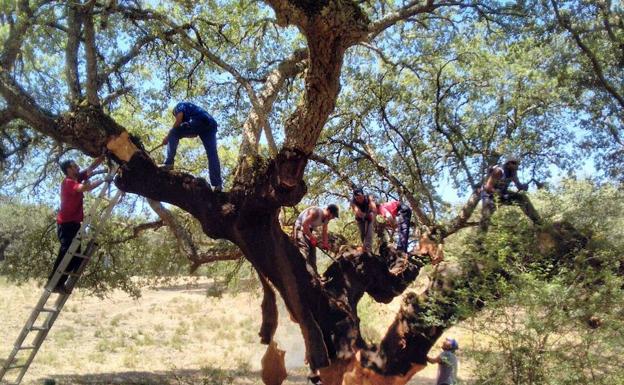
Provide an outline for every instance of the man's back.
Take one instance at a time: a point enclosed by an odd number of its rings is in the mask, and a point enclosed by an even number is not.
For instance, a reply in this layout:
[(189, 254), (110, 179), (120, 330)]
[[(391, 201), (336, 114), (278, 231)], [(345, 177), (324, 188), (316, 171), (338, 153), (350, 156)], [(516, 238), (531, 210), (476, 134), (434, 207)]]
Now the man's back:
[(437, 385), (451, 385), (456, 384), (457, 372), (458, 363), (456, 355), (451, 351), (443, 351), (440, 355), (440, 360), (438, 370), (438, 376)]
[(200, 107), (192, 103), (188, 102), (180, 102), (175, 106), (174, 111), (174, 115), (176, 115), (180, 112), (184, 114), (183, 122), (188, 122), (192, 120), (210, 121), (214, 120), (210, 114)]
[(298, 217), (295, 223), (295, 227), (302, 227), (305, 220), (306, 220), (307, 216), (312, 213), (316, 213), (316, 217), (310, 224), (311, 229), (321, 226), (325, 223), (323, 216), (323, 209), (316, 206), (311, 206), (302, 211)]

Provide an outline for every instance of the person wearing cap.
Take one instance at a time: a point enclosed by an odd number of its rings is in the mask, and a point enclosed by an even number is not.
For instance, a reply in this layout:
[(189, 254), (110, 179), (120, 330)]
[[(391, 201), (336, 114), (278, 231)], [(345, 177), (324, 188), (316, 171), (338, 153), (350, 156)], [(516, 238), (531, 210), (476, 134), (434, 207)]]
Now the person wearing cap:
[(166, 170), (171, 170), (173, 167), (178, 145), (181, 138), (189, 138), (199, 136), (204, 146), (207, 156), (210, 182), (215, 191), (221, 191), (222, 187), (222, 182), (220, 164), (217, 148), (217, 140), (216, 136), (218, 125), (216, 121), (210, 114), (200, 107), (190, 102), (180, 102), (174, 108), (172, 112), (175, 118), (175, 121), (170, 131), (162, 140), (162, 145), (167, 145), (167, 153), (165, 162), (161, 167)]
[(396, 249), (400, 251), (407, 252), (410, 227), (410, 223), (412, 212), (411, 208), (407, 205), (399, 201), (393, 201), (387, 202), (379, 205), (379, 213), (384, 219), (387, 225), (394, 230), (398, 228), (398, 233)]
[(361, 187), (353, 189), (353, 196), (350, 204), (351, 208), (354, 213), (358, 227), (362, 244), (365, 252), (370, 253), (372, 250), (372, 244), (374, 228), (374, 220), (377, 213), (377, 206), (373, 196), (371, 195), (366, 195)]
[(436, 385), (453, 385), (457, 384), (458, 360), (454, 352), (458, 349), (458, 344), (456, 340), (451, 338), (447, 338), (441, 343), (442, 353), (435, 357), (426, 356), (429, 363), (438, 363), (438, 373)]
[(316, 259), (316, 248), (318, 244), (318, 240), (313, 232), (317, 227), (322, 227), (321, 248), (325, 250), (329, 249), (327, 229), (329, 221), (339, 217), (339, 209), (335, 204), (331, 204), (323, 209), (316, 206), (312, 206), (307, 208), (301, 212), (296, 221), (294, 227), (294, 235), (296, 243), (300, 251), (304, 256), (312, 268), (314, 273), (317, 274)]
[(527, 212), (523, 204), (526, 199), (522, 198), (520, 194), (509, 191), (509, 185), (513, 182), (519, 191), (524, 191), (528, 190), (528, 184), (524, 184), (519, 181), (517, 173), (519, 165), (518, 159), (514, 158), (510, 158), (502, 165), (496, 165), (490, 168), (486, 182), (481, 188), (482, 215), (481, 216), (480, 226), (483, 231), (487, 230), (490, 218), (496, 210), (496, 198), (497, 196), (502, 204), (509, 204), (513, 201), (518, 201), (525, 212), (533, 220), (533, 212)]

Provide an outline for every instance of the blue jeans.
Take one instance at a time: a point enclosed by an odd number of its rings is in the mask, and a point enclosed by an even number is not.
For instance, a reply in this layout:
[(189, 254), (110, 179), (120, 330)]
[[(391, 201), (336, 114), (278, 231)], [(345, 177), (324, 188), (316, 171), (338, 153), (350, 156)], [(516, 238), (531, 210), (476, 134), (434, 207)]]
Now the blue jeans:
[(173, 165), (180, 138), (189, 138), (199, 136), (204, 146), (207, 155), (210, 181), (211, 185), (217, 187), (222, 187), (222, 182), (219, 157), (218, 156), (216, 135), (217, 129), (217, 123), (213, 120), (192, 120), (188, 122), (180, 124), (179, 126), (170, 130), (168, 139), (167, 156), (165, 162), (166, 165)]
[(402, 203), (398, 211), (397, 220), (398, 230), (398, 235), (397, 250), (407, 252), (409, 237), (410, 223), (412, 212), (410, 207)]

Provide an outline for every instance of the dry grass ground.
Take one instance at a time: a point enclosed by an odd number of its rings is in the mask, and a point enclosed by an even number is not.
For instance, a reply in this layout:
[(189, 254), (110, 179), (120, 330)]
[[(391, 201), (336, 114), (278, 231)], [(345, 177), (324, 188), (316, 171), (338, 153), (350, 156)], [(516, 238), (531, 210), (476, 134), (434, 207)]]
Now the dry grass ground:
[[(209, 282), (146, 289), (137, 301), (118, 291), (105, 300), (85, 296), (78, 290), (69, 300), (25, 378), (23, 384), (42, 384), (45, 378), (53, 378), (57, 384), (148, 384), (161, 385), (170, 384), (241, 385), (262, 384), (258, 371), (260, 359), (266, 347), (259, 344), (257, 334), (260, 324), (261, 292), (255, 291), (234, 294), (226, 292), (220, 297), (207, 296)], [(6, 359), (20, 330), (42, 292), (34, 283), (17, 287), (9, 284), (0, 276), (0, 362)], [(305, 369), (303, 365), (303, 345), (297, 326), (291, 322), (282, 306), (280, 314), (280, 324), (276, 338), (281, 348), (287, 350), (286, 363), (289, 368), (289, 376), (285, 384), (305, 384)], [(393, 303), (389, 307), (369, 310), (367, 327), (371, 334), (381, 334), (390, 322), (399, 303)], [(430, 365), (426, 370), (418, 374), (409, 384), (435, 384), (435, 366)], [(463, 368), (459, 375), (467, 378)]]

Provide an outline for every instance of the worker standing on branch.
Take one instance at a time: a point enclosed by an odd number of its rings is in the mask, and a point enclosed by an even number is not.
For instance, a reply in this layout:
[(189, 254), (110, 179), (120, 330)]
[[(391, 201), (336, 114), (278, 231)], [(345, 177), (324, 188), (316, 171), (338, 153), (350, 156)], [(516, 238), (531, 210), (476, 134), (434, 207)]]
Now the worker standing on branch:
[(361, 241), (365, 252), (370, 253), (372, 250), (372, 244), (374, 228), (374, 219), (377, 213), (377, 206), (372, 195), (365, 195), (362, 188), (358, 187), (353, 190), (353, 197), (351, 201), (351, 208), (353, 211), (356, 218), (356, 222), (358, 226)]
[(458, 349), (458, 342), (454, 339), (448, 338), (443, 341), (441, 347), (444, 351), (436, 357), (431, 357), (427, 356), (427, 361), (430, 363), (435, 363), (439, 364), (436, 385), (454, 385), (458, 383), (457, 381), (458, 361), (454, 352)]
[[(509, 204), (517, 202), (528, 217), (535, 222), (539, 223), (539, 216), (524, 194), (518, 193), (524, 191), (528, 190), (528, 184), (520, 183), (517, 173), (519, 165), (519, 161), (514, 158), (509, 158), (502, 166), (498, 165), (491, 167), (486, 182), (481, 189), (482, 212), (480, 226), (483, 231), (487, 230), (490, 218), (496, 209), (496, 198), (498, 198), (501, 204)], [(514, 192), (508, 190), (512, 181), (520, 192)]]
[(318, 274), (316, 264), (316, 247), (319, 241), (313, 233), (314, 230), (322, 225), (322, 239), (321, 248), (325, 250), (329, 249), (327, 229), (329, 221), (339, 217), (339, 210), (336, 205), (330, 204), (324, 209), (314, 206), (309, 207), (302, 211), (295, 222), (294, 231), (295, 240), (301, 252), (312, 267), (314, 274)]
[(398, 228), (398, 233), (396, 249), (400, 251), (407, 252), (410, 227), (410, 223), (412, 212), (411, 208), (407, 205), (399, 201), (390, 201), (379, 205), (379, 213), (384, 219), (387, 225), (393, 229), (393, 231)]
[[(83, 205), (84, 192), (93, 190), (108, 179), (101, 179), (89, 184), (88, 180), (92, 175), (96, 167), (103, 161), (104, 157), (100, 155), (86, 170), (81, 171), (78, 165), (72, 160), (68, 160), (61, 163), (60, 167), (66, 177), (61, 184), (60, 199), (60, 208), (57, 215), (57, 233), (60, 244), (60, 248), (49, 279), (51, 279), (66, 253), (79, 230), (82, 222), (84, 218)], [(57, 293), (68, 294), (65, 288), (65, 283), (68, 277), (67, 275), (62, 275), (57, 285), (52, 291)], [(68, 266), (67, 271), (73, 271), (79, 267), (81, 262), (79, 258), (73, 258)]]
[(218, 125), (215, 119), (201, 107), (189, 102), (181, 102), (174, 107), (173, 112), (175, 119), (173, 126), (167, 135), (163, 138), (162, 145), (167, 144), (167, 154), (165, 162), (162, 167), (170, 171), (173, 167), (178, 145), (181, 138), (189, 138), (199, 136), (204, 146), (207, 156), (210, 182), (215, 191), (222, 191), (222, 182), (220, 164), (218, 156), (216, 136)]

